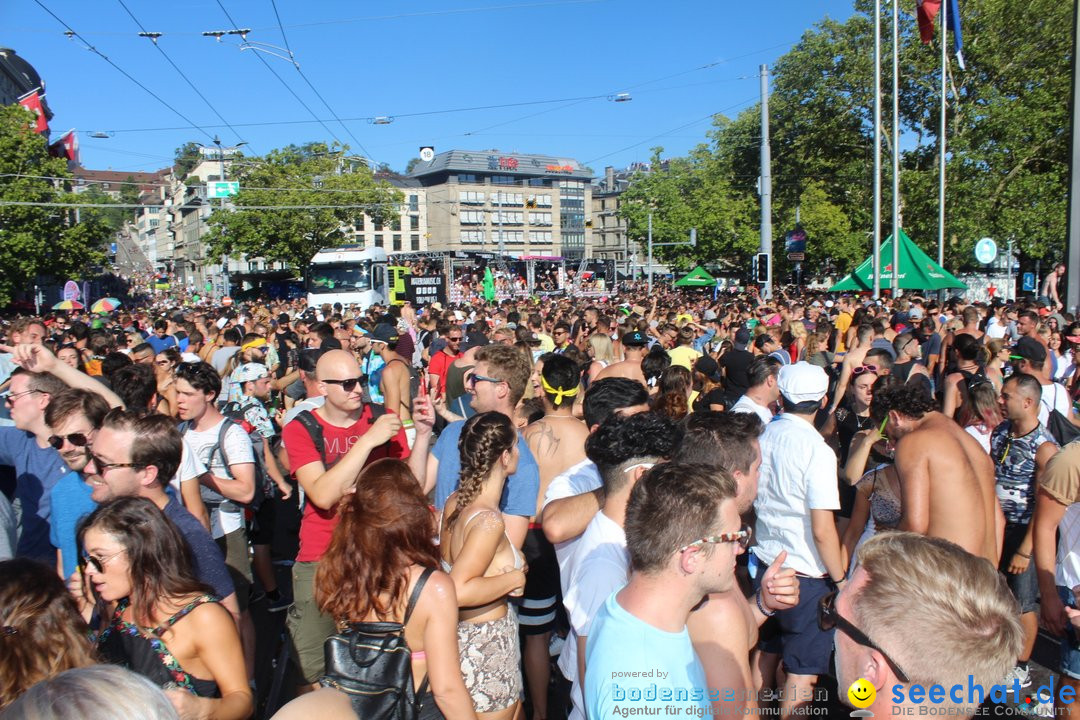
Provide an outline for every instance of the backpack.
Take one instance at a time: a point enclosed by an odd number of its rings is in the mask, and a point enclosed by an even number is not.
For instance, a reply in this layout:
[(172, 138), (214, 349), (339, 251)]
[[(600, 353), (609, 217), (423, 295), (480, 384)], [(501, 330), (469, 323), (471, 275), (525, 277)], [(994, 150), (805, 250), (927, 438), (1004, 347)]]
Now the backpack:
[[(1054, 397), (1054, 404), (1048, 407), (1049, 413), (1046, 428), (1050, 434), (1061, 447), (1080, 439), (1080, 428), (1075, 425), (1063, 414), (1056, 407), (1056, 400), (1058, 388), (1055, 382)], [(1041, 401), (1046, 406), (1045, 401)]]
[(236, 425), (245, 431), (251, 443), (254, 460), (254, 494), (252, 500), (245, 506), (256, 512), (264, 501), (274, 496), (276, 486), (269, 474), (265, 462), (265, 440), (252, 424), (245, 419), (244, 408), (239, 402), (234, 401), (225, 404), (221, 411), (226, 418), (220, 429), (216, 444), (212, 447), (208, 459), (208, 464), (216, 453), (220, 453), (223, 465), (227, 468), (230, 464), (225, 449), (224, 440), (230, 426)]
[(422, 701), (429, 685), (426, 673), (418, 689), (414, 689), (410, 649), (405, 639), (405, 628), (422, 590), (433, 569), (427, 568), (420, 576), (410, 596), (402, 623), (390, 622), (372, 622), (350, 623), (340, 631), (328, 637), (324, 644), (325, 673), (320, 679), (321, 686), (334, 688), (346, 694), (357, 716), (366, 720), (416, 720), (420, 716)]
[[(322, 425), (314, 416), (311, 410), (303, 410), (296, 415), (294, 420), (299, 422), (309, 435), (324, 467), (328, 469), (332, 466), (327, 461), (324, 436)], [(386, 412), (384, 406), (374, 404), (370, 404), (371, 420), (375, 420)]]

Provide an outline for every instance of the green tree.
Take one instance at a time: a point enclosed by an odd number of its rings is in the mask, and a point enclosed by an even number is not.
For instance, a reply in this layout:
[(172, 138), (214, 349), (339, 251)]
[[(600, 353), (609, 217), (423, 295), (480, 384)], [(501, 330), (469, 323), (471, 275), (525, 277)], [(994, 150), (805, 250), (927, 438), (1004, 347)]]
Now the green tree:
[[(81, 204), (87, 200), (67, 191), (65, 180), (72, 178), (65, 159), (49, 157), (46, 139), (29, 128), (34, 115), (19, 105), (0, 107), (0, 305), (10, 302), (16, 290), (24, 290), (37, 278), (50, 279), (83, 278), (90, 268), (104, 261), (105, 255), (102, 250), (111, 234), (98, 209), (7, 205), (3, 203), (20, 202)], [(40, 179), (44, 176), (63, 179), (59, 181)]]
[(201, 147), (199, 143), (190, 141), (175, 150), (174, 155), (174, 171), (177, 177), (181, 179), (185, 178), (202, 160)]
[(319, 249), (349, 241), (351, 228), (359, 225), (364, 213), (380, 221), (395, 217), (405, 196), (387, 183), (375, 181), (370, 170), (362, 163), (351, 162), (344, 155), (346, 148), (330, 148), (320, 143), (276, 149), (257, 161), (236, 169), (235, 178), (241, 182), (241, 191), (232, 198), (232, 208), (215, 209), (208, 220), (210, 230), (206, 237), (210, 256), (245, 254), (273, 261), (284, 261), (302, 269)]

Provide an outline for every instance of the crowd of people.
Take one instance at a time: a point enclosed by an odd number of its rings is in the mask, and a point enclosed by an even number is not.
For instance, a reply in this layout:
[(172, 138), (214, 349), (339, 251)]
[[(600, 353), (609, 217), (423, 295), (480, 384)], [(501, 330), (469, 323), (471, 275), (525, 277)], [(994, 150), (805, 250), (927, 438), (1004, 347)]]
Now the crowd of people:
[[(0, 353), (0, 718), (84, 717), (91, 704), (117, 718), (386, 717), (528, 719), (806, 712), (839, 700), (887, 716), (924, 702), (916, 690), (942, 686), (941, 712), (972, 712), (1002, 685), (1016, 704), (1032, 682), (1029, 663), (1040, 625), (1061, 637), (1060, 688), (1080, 689), (1080, 444), (1080, 323), (1053, 297), (987, 304), (909, 296), (880, 300), (824, 294), (706, 297), (659, 289), (591, 300), (566, 296), (357, 308), (279, 301), (230, 306), (172, 302), (95, 316), (69, 314), (9, 319)], [(285, 691), (262, 672), (255, 648), (278, 648)], [(1031, 700), (1032, 712), (1066, 714), (1072, 707), (1063, 694)], [(865, 704), (846, 691), (857, 679), (876, 690)]]

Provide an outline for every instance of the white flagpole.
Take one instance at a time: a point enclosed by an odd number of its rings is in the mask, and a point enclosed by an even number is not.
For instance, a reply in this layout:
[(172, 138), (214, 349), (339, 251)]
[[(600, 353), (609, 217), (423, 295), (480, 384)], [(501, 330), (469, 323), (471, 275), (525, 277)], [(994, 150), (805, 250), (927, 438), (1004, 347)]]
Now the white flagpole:
[(892, 214), (892, 248), (893, 254), (891, 280), (892, 295), (894, 299), (898, 296), (899, 286), (899, 195), (900, 181), (899, 128), (900, 124), (899, 111), (899, 0), (892, 0), (893, 70), (893, 96), (892, 159), (893, 181)]
[(873, 250), (872, 255), (873, 295), (876, 300), (881, 297), (881, 265), (880, 261), (881, 243), (881, 130), (881, 0), (874, 0), (874, 168), (873, 191)]
[(944, 260), (945, 228), (946, 153), (946, 143), (947, 77), (948, 63), (947, 48), (947, 15), (950, 0), (943, 0), (941, 7), (940, 19), (941, 27), (941, 110), (939, 140), (940, 159), (939, 164), (939, 206), (938, 229), (938, 247), (937, 262), (943, 268)]

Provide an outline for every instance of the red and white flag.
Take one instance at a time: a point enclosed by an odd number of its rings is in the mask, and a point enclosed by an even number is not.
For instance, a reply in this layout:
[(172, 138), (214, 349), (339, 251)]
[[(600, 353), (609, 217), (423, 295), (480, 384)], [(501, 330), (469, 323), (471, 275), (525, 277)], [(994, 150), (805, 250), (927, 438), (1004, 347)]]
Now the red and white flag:
[(35, 132), (40, 133), (44, 132), (48, 130), (48, 124), (40, 96), (36, 89), (18, 101), (19, 103), (29, 110), (35, 113), (36, 117)]
[(49, 152), (51, 156), (66, 159), (71, 163), (78, 165), (79, 157), (78, 158), (79, 147), (77, 134), (75, 130), (71, 130), (60, 137), (60, 139), (49, 145)]
[(923, 44), (930, 44), (934, 35), (934, 20), (940, 11), (942, 0), (917, 0), (917, 15), (920, 37)]

